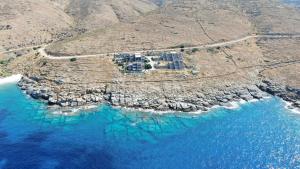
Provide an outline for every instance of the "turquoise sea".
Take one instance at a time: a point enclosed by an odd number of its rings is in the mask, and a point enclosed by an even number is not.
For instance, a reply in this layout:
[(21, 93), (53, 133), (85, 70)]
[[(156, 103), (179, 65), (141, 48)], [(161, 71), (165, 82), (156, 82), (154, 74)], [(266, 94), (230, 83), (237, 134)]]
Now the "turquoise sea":
[(284, 108), (284, 103), (276, 98), (267, 99), (262, 101), (245, 104), (235, 110), (217, 109), (203, 115), (181, 114), (157, 114), (137, 112), (127, 112), (104, 105), (91, 112), (81, 112), (75, 116), (67, 116), (56, 114), (47, 110), (44, 104), (33, 100), (24, 95), (15, 85), (0, 86), (0, 169), (7, 169), (133, 169), (202, 169), (209, 168), (213, 169), (220, 168), (224, 169), (237, 168), (257, 169), (272, 168), (300, 168), (300, 115), (294, 114)]

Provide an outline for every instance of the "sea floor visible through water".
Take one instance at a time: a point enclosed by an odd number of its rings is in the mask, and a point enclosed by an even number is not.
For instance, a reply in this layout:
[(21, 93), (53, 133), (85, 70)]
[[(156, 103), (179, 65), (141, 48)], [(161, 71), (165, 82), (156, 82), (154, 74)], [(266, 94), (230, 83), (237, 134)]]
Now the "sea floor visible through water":
[(91, 112), (81, 112), (72, 116), (66, 116), (49, 111), (46, 105), (28, 97), (14, 84), (0, 86), (0, 168), (8, 169), (105, 169), (189, 169), (222, 168), (226, 169), (235, 168), (300, 168), (300, 115), (285, 108), (285, 103), (278, 98), (272, 98), (245, 104), (235, 109), (218, 108), (204, 114), (173, 113), (157, 114), (144, 112), (126, 111), (104, 105)]

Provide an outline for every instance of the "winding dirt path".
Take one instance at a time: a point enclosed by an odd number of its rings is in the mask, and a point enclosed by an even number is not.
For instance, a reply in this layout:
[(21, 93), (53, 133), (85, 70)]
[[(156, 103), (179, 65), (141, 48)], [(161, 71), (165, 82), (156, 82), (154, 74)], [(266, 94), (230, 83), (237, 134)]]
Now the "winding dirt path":
[(0, 52), (0, 54), (4, 54), (8, 53), (22, 50), (27, 49), (39, 48), (38, 51), (42, 57), (44, 57), (48, 59), (61, 60), (75, 58), (81, 58), (96, 57), (112, 55), (120, 53), (136, 53), (157, 52), (161, 52), (178, 51), (182, 49), (186, 50), (199, 49), (206, 49), (218, 47), (223, 47), (228, 45), (232, 45), (238, 43), (251, 39), (256, 38), (295, 38), (300, 37), (300, 34), (260, 34), (262, 35), (252, 34), (254, 35), (249, 35), (241, 38), (223, 42), (219, 42), (208, 44), (195, 46), (180, 48), (181, 47), (175, 48), (167, 48), (147, 50), (127, 51), (122, 51), (107, 53), (102, 53), (86, 55), (80, 55), (60, 56), (53, 56), (46, 53), (45, 49), (49, 44), (30, 46), (15, 49), (7, 50), (9, 51)]
[(48, 59), (65, 60), (63, 59), (79, 58), (98, 57), (112, 55), (120, 53), (137, 53), (156, 52), (161, 52), (178, 51), (182, 49), (186, 50), (199, 49), (205, 49), (219, 47), (223, 47), (229, 45), (235, 44), (241, 42), (251, 39), (256, 38), (287, 38), (294, 37), (292, 38), (300, 37), (300, 34), (295, 34), (297, 35), (251, 35), (247, 36), (237, 39), (224, 42), (221, 42), (203, 45), (189, 47), (179, 48), (181, 47), (175, 48), (167, 48), (150, 50), (130, 51), (123, 51), (108, 53), (103, 53), (87, 55), (82, 55), (62, 56), (52, 56), (46, 53), (45, 50), (46, 45), (39, 49), (39, 51), (40, 55)]

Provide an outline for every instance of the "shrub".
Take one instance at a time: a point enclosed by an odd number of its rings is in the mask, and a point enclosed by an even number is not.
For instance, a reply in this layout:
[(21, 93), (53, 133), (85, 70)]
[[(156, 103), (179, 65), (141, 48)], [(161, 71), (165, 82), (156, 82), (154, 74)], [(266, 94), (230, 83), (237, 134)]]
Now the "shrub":
[(71, 58), (70, 61), (73, 62), (77, 61), (77, 59), (75, 58)]
[(44, 61), (42, 61), (42, 67), (45, 66), (46, 66), (47, 62), (46, 60)]
[(212, 53), (213, 54), (218, 53), (217, 50), (216, 50), (213, 48), (208, 48), (207, 51), (208, 53)]
[(180, 51), (183, 52), (184, 52), (185, 45), (184, 47), (184, 45), (180, 45), (180, 49), (181, 47)]
[(148, 69), (146, 70), (151, 69), (152, 69), (152, 66), (149, 64), (145, 64), (145, 69)]
[(192, 51), (192, 53), (194, 53), (200, 50), (197, 48), (193, 48)]
[(10, 60), (2, 60), (0, 61), (0, 65), (6, 65), (13, 59), (8, 59)]

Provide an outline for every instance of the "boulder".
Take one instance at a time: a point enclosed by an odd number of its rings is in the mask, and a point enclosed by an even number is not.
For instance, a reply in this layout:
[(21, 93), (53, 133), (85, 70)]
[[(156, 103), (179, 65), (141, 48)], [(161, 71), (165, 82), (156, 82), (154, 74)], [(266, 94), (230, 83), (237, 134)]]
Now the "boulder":
[(57, 104), (57, 99), (53, 98), (55, 97), (51, 97), (48, 99), (48, 103), (49, 105), (53, 105)]

